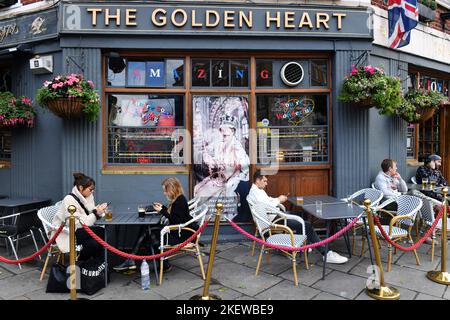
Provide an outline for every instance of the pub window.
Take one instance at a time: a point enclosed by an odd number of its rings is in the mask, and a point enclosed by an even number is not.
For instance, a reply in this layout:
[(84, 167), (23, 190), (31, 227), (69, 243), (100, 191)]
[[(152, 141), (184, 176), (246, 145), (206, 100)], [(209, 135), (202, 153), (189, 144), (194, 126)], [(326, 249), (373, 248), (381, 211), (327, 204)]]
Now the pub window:
[(249, 61), (245, 59), (240, 60), (220, 59), (192, 59), (192, 87), (249, 87)]
[(268, 164), (276, 159), (282, 164), (309, 163), (325, 163), (329, 161), (329, 147), (328, 96), (316, 94), (314, 95), (284, 95), (258, 94), (257, 99), (257, 152), (258, 164)]
[(415, 159), (417, 158), (416, 151), (417, 153), (416, 142), (416, 126), (413, 124), (408, 124), (407, 131), (407, 159)]
[(273, 74), (272, 61), (261, 60), (257, 60), (256, 65), (256, 84), (258, 87), (262, 87), (266, 86), (270, 87), (273, 86)]
[(11, 131), (7, 129), (0, 129), (0, 163), (5, 162), (9, 163), (11, 159)]
[(328, 62), (327, 60), (311, 60), (310, 66), (311, 70), (310, 69), (311, 81), (311, 86), (325, 87), (328, 86), (328, 75), (327, 77), (328, 70), (327, 66)]
[(419, 140), (418, 161), (424, 161), (426, 157), (432, 154), (440, 154), (440, 127), (439, 123), (440, 119), (440, 115), (438, 111), (431, 119), (418, 126), (419, 134)]
[(107, 131), (108, 135), (107, 154), (108, 164), (145, 165), (149, 164), (158, 165), (183, 165), (184, 130), (185, 126), (184, 111), (184, 95), (174, 94), (108, 94), (107, 98), (108, 106)]

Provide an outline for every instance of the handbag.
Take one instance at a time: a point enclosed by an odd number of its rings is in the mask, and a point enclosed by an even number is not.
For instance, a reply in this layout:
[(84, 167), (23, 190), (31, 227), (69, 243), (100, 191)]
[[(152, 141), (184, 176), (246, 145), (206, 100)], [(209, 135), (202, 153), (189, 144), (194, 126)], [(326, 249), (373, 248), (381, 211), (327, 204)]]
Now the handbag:
[(57, 263), (52, 265), (49, 276), (46, 289), (46, 293), (66, 293), (70, 292), (68, 285), (69, 273), (66, 272), (66, 268), (60, 264)]

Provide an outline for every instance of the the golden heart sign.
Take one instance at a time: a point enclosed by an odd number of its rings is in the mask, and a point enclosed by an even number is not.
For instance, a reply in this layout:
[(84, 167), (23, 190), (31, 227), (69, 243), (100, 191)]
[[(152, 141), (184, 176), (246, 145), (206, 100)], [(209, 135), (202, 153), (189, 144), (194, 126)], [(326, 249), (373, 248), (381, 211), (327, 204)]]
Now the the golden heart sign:
[(314, 100), (307, 98), (301, 99), (293, 99), (286, 101), (280, 101), (274, 109), (276, 111), (275, 115), (278, 120), (286, 119), (292, 126), (297, 126), (313, 113), (315, 105)]

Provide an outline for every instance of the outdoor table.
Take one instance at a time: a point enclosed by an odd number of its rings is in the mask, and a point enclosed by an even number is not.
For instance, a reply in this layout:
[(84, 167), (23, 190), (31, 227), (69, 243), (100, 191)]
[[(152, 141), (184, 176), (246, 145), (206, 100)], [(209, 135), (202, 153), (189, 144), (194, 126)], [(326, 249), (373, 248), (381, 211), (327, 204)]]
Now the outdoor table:
[[(303, 196), (303, 203), (299, 204), (297, 200), (298, 197), (291, 197), (287, 199), (296, 206), (298, 206), (305, 212), (319, 219), (326, 220), (326, 238), (330, 237), (330, 230), (332, 220), (337, 220), (341, 226), (346, 226), (346, 219), (355, 219), (364, 209), (359, 206), (354, 204), (350, 205), (346, 202), (334, 197), (327, 195), (315, 195), (313, 196)], [(351, 259), (351, 253), (349, 237), (347, 231), (344, 236), (349, 256)], [(317, 200), (322, 201), (322, 214), (317, 213), (315, 203)], [(322, 279), (325, 279), (326, 259), (326, 254), (324, 255), (323, 272)], [(368, 234), (369, 233), (365, 232), (371, 260), (372, 260), (370, 244)], [(367, 225), (365, 215), (362, 216), (365, 230), (367, 230)], [(325, 243), (325, 252), (328, 252), (329, 243)], [(344, 221), (343, 225), (340, 221)]]
[[(20, 198), (6, 198), (0, 199), (0, 216), (12, 215), (20, 212), (25, 213), (35, 212), (39, 209), (43, 207), (51, 205), (51, 199), (29, 198)], [(34, 219), (34, 226), (40, 226), (39, 221), (36, 214), (36, 219)], [(17, 218), (13, 219), (14, 224)]]
[[(145, 218), (139, 218), (137, 210), (130, 211), (131, 206), (115, 206), (114, 208), (113, 217), (111, 221), (105, 221), (104, 217), (96, 221), (95, 225), (99, 225), (107, 227), (112, 226), (127, 225), (125, 226), (133, 225), (148, 226), (147, 230), (149, 237), (150, 241), (152, 241), (151, 234), (151, 227), (154, 226), (159, 225), (161, 220), (162, 215), (156, 214), (152, 214), (146, 213)], [(108, 267), (107, 256), (107, 250), (105, 247), (104, 251), (105, 257), (105, 288), (107, 284)], [(159, 279), (157, 269), (156, 261), (153, 258), (153, 263), (156, 280), (156, 283), (159, 283)], [(151, 244), (151, 255), (155, 254), (153, 247)], [(107, 233), (105, 229), (105, 242), (107, 242)]]

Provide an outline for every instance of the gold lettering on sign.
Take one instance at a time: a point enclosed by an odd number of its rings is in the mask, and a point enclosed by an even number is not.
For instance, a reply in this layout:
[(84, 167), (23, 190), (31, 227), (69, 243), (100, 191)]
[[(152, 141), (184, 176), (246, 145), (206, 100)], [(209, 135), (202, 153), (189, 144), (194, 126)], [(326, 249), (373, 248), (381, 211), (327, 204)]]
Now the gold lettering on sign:
[(225, 10), (224, 13), (224, 27), (227, 28), (231, 28), (235, 27), (234, 20), (234, 16), (235, 12), (233, 11), (229, 11)]
[[(171, 16), (171, 21), (174, 26), (178, 27), (182, 27), (187, 23), (188, 17), (186, 11), (182, 9), (177, 9), (175, 10), (174, 10)], [(182, 18), (181, 22), (178, 22), (176, 19), (177, 14), (181, 14)]]
[(197, 23), (196, 20), (196, 10), (192, 10), (192, 15), (191, 13), (192, 19), (192, 21), (191, 26), (194, 27), (201, 27), (204, 25), (201, 23)]
[[(153, 24), (156, 26), (161, 27), (165, 26), (167, 22), (166, 13), (167, 13), (166, 10), (165, 10), (161, 8), (157, 8), (159, 9), (155, 9), (152, 13), (151, 19)], [(161, 15), (158, 15), (159, 14)]]
[(294, 22), (295, 12), (290, 12), (288, 11), (284, 13), (284, 28), (287, 29), (292, 29), (296, 27), (294, 26), (296, 25), (290, 24)]
[(17, 23), (12, 23), (14, 24), (11, 24), (0, 27), (0, 43), (3, 42), (4, 39), (15, 34), (19, 33), (19, 29), (16, 24)]
[(280, 21), (280, 12), (276, 12), (276, 17), (271, 17), (270, 15), (270, 11), (266, 11), (266, 28), (270, 28), (270, 23), (272, 22), (276, 22), (277, 29), (278, 27), (279, 29), (281, 24)]
[(250, 11), (248, 12), (248, 16), (246, 16), (244, 12), (240, 11), (239, 12), (239, 28), (241, 28), (243, 27), (243, 23), (245, 20), (245, 25), (246, 23), (247, 27), (251, 29), (252, 28), (252, 24), (253, 18), (252, 11)]
[(302, 16), (301, 20), (299, 24), (299, 28), (301, 28), (306, 24), (311, 30), (313, 27), (313, 25), (310, 17), (308, 13), (309, 12), (304, 12)]
[(328, 22), (330, 18), (328, 14), (326, 13), (317, 13), (316, 16), (316, 28), (319, 30), (322, 23), (326, 29), (330, 29), (329, 28)]
[(124, 23), (128, 26), (136, 26), (137, 24), (135, 18), (136, 20), (136, 9), (126, 9), (126, 13), (125, 18), (126, 23)]
[[(206, 19), (205, 26), (208, 28), (212, 28), (217, 26), (220, 22), (220, 16), (218, 12), (214, 10), (206, 10), (205, 15), (206, 15)], [(211, 16), (214, 16), (214, 22), (211, 22)]]
[(92, 26), (96, 26), (97, 22), (97, 13), (101, 13), (102, 11), (102, 9), (98, 8), (88, 8), (87, 11), (88, 12), (92, 14), (92, 17), (91, 22)]
[(333, 17), (337, 17), (337, 29), (340, 30), (342, 29), (342, 18), (347, 16), (346, 15), (345, 13), (333, 13)]
[(105, 9), (105, 25), (108, 26), (111, 19), (115, 19), (116, 21), (116, 26), (120, 26), (120, 19), (121, 9), (116, 9), (116, 15), (110, 14), (109, 9)]

